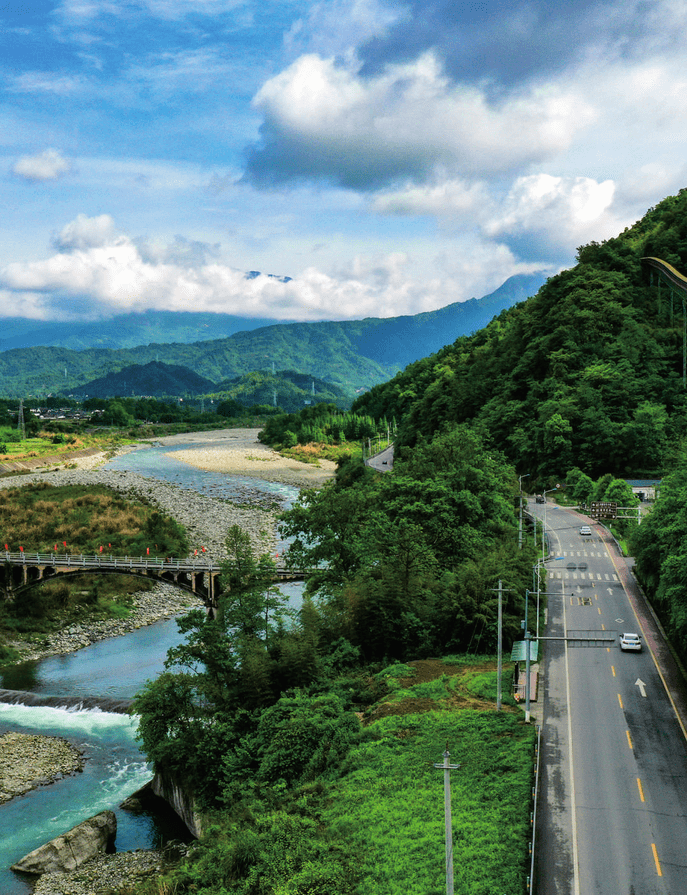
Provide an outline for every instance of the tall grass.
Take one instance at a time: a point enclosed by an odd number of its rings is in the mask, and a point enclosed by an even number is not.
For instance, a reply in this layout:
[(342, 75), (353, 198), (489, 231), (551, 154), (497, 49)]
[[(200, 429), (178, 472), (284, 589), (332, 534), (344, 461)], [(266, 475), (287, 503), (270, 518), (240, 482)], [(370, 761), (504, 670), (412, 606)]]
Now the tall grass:
[(534, 730), (524, 724), (519, 714), (462, 710), (383, 718), (369, 728), (376, 737), (361, 744), (349, 757), (347, 774), (331, 789), (329, 804), (323, 816), (331, 837), (343, 839), (358, 858), (359, 892), (368, 895), (440, 895), (445, 891), (444, 852), (443, 772), (434, 768), (448, 744), (452, 763), (460, 763), (460, 769), (451, 773), (454, 848), (454, 884), (456, 895), (521, 895), (526, 891), (532, 758)]

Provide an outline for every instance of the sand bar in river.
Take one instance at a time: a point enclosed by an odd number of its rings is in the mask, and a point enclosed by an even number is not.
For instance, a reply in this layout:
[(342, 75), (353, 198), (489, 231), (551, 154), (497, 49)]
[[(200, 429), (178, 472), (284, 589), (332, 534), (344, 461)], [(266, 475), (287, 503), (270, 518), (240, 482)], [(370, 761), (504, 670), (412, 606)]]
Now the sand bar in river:
[(193, 440), (203, 446), (190, 446), (188, 450), (175, 450), (171, 455), (175, 459), (204, 470), (250, 477), (306, 488), (318, 487), (333, 477), (336, 466), (334, 462), (321, 459), (318, 465), (304, 463), (282, 456), (257, 440), (259, 429), (228, 429), (190, 435), (172, 436), (161, 439), (162, 444), (182, 445)]

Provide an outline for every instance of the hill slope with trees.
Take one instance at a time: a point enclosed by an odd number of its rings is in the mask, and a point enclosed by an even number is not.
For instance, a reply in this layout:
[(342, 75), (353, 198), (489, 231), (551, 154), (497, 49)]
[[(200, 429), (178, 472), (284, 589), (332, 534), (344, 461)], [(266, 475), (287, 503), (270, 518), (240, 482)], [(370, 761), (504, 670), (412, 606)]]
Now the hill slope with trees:
[(468, 422), (477, 428), (521, 470), (535, 476), (559, 476), (575, 465), (590, 475), (655, 473), (668, 461), (685, 433), (685, 387), (683, 381), (683, 309), (681, 299), (651, 280), (651, 272), (640, 260), (647, 255), (663, 258), (680, 270), (687, 270), (687, 190), (649, 210), (642, 219), (615, 238), (579, 248), (577, 265), (549, 279), (534, 297), (502, 313), (481, 330), (408, 367), (388, 383), (379, 385), (356, 401), (352, 410), (378, 418), (394, 416), (400, 423), (399, 445), (413, 445), (452, 425)]

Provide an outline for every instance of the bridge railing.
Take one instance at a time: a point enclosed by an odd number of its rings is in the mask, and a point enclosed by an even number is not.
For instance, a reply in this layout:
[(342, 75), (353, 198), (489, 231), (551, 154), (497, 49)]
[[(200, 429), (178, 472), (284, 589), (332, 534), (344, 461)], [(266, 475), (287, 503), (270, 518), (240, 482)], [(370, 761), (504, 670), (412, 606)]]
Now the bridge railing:
[(192, 559), (183, 560), (174, 558), (160, 559), (162, 558), (120, 556), (96, 554), (97, 555), (42, 553), (24, 551), (17, 553), (5, 551), (3, 561), (11, 565), (56, 566), (76, 569), (83, 568), (91, 569), (100, 568), (107, 570), (118, 569), (128, 569), (157, 571), (211, 572), (220, 571), (220, 564), (209, 559), (200, 560)]

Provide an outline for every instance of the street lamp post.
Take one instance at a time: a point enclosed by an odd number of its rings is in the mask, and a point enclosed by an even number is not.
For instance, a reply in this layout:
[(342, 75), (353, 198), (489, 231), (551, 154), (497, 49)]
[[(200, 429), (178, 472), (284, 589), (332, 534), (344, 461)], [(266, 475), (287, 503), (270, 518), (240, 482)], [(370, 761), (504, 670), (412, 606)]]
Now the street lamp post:
[(546, 510), (547, 506), (546, 501), (546, 496), (548, 493), (552, 493), (560, 489), (560, 484), (556, 484), (555, 488), (543, 491), (544, 503), (544, 511), (542, 533), (542, 558), (545, 562), (546, 558)]
[(526, 597), (525, 628), (527, 628), (527, 600), (529, 593), (535, 593), (535, 580), (536, 582), (536, 637), (539, 638), (540, 600), (541, 593), (540, 584), (538, 573), (539, 569), (547, 562), (558, 561), (564, 559), (564, 556), (557, 556), (548, 558), (544, 560), (538, 560), (533, 567), (533, 588), (531, 592), (527, 590)]

